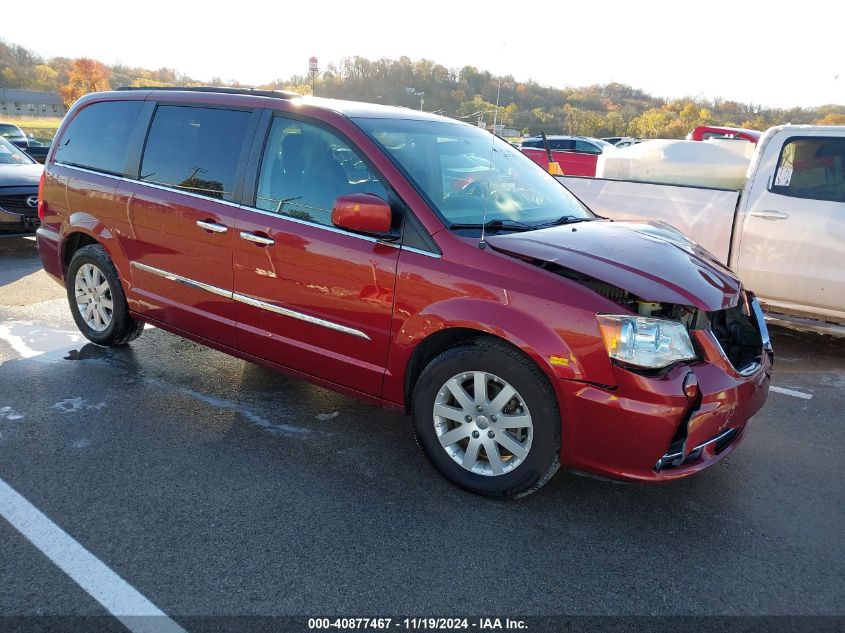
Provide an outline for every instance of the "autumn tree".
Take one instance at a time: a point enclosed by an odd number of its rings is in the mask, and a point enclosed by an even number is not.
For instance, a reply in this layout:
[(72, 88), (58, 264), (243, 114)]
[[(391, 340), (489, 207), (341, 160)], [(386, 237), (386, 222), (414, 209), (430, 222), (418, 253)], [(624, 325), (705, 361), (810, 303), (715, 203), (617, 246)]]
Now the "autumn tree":
[(59, 92), (66, 107), (70, 107), (76, 100), (88, 93), (109, 90), (110, 71), (103, 63), (87, 58), (80, 58), (72, 61), (68, 73), (67, 82), (59, 87)]
[(43, 64), (39, 64), (34, 67), (32, 72), (33, 76), (32, 84), (34, 89), (41, 91), (51, 92), (55, 90), (57, 85), (58, 72), (50, 66)]
[(816, 124), (819, 125), (845, 125), (845, 113), (834, 113), (832, 112), (817, 120), (813, 122)]

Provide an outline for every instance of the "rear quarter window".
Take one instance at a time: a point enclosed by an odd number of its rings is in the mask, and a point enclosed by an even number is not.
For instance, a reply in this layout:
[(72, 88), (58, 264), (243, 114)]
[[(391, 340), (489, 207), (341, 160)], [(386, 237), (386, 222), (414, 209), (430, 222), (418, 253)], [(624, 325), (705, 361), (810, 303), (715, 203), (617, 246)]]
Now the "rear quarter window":
[(63, 135), (56, 151), (55, 160), (59, 163), (76, 166), (118, 175), (123, 175), (129, 148), (129, 139), (143, 104), (141, 101), (110, 101), (95, 103), (84, 108), (72, 120)]
[(578, 140), (575, 143), (575, 151), (586, 153), (594, 154), (598, 154), (602, 153), (601, 148), (594, 144), (586, 141)]
[(563, 151), (570, 151), (574, 149), (574, 144), (572, 140), (556, 139), (552, 139), (548, 141), (550, 149), (554, 150)]
[(782, 148), (771, 189), (773, 193), (794, 197), (828, 201), (845, 202), (845, 138), (825, 137), (789, 138)]

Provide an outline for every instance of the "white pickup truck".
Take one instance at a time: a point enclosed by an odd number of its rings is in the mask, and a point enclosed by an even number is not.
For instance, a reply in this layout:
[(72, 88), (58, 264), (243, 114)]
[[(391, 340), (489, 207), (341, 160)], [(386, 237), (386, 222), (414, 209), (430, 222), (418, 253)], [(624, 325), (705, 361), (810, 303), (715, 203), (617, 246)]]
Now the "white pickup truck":
[(656, 220), (672, 225), (733, 269), (747, 287), (755, 292), (770, 317), (779, 318), (837, 334), (845, 334), (845, 126), (784, 125), (771, 128), (761, 138), (750, 164), (744, 188), (740, 191), (593, 178), (558, 176), (559, 180), (597, 214), (619, 220)]

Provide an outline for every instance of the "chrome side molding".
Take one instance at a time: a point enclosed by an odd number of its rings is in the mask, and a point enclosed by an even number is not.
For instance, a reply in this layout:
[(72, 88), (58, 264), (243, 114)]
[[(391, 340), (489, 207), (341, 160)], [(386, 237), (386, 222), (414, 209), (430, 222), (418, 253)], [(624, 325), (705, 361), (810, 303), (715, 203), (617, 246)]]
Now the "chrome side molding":
[(231, 299), (231, 292), (218, 287), (201, 282), (188, 278), (154, 267), (134, 261), (129, 264), (133, 267), (169, 280), (202, 290), (206, 291), (213, 294)]
[(135, 261), (131, 261), (130, 266), (139, 270), (145, 271), (168, 280), (195, 288), (248, 305), (277, 314), (316, 325), (366, 340), (372, 340), (365, 332), (310, 315), (262, 301), (248, 295), (230, 291), (151, 266)]
[(261, 301), (250, 296), (234, 292), (232, 298), (236, 301), (271, 312), (313, 324), (354, 336), (367, 340), (371, 340), (369, 336), (362, 331), (309, 315)]

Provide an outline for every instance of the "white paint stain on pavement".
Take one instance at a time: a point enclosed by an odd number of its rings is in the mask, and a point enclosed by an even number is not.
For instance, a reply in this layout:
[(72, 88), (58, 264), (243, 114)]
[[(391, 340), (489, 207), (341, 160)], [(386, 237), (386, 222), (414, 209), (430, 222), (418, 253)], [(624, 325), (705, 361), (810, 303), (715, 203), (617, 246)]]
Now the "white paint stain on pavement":
[(786, 388), (783, 388), (775, 386), (770, 386), (770, 390), (774, 392), (799, 398), (809, 400), (813, 398), (813, 395), (806, 393)]
[(85, 401), (80, 396), (75, 398), (69, 398), (57, 403), (52, 406), (53, 409), (56, 409), (64, 413), (74, 413), (83, 409)]
[(320, 421), (329, 421), (336, 418), (340, 415), (340, 411), (335, 411), (330, 413), (321, 413), (316, 415), (315, 418)]
[[(240, 414), (254, 424), (270, 431), (287, 435), (306, 435), (312, 433), (312, 430), (307, 428), (284, 423), (274, 422), (255, 413), (241, 403), (227, 400), (206, 394), (187, 388), (181, 388), (177, 391), (187, 396), (219, 409), (234, 411)], [(146, 382), (154, 382), (158, 384), (164, 384), (157, 381), (148, 381)]]
[(88, 404), (86, 400), (81, 397), (77, 397), (75, 398), (69, 398), (55, 404), (51, 407), (65, 413), (75, 413), (84, 410), (101, 410), (106, 406), (106, 402), (100, 402), (94, 405)]
[(0, 407), (0, 419), (6, 419), (12, 421), (23, 419), (24, 415), (19, 413), (14, 410), (9, 406)]
[(82, 335), (77, 331), (72, 331), (48, 328), (31, 321), (5, 321), (0, 324), (0, 340), (7, 342), (19, 357), (25, 359), (56, 360), (64, 357), (70, 349), (75, 348), (82, 339)]

